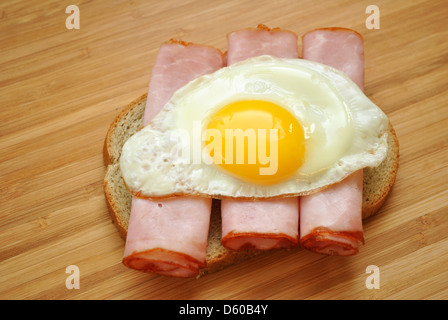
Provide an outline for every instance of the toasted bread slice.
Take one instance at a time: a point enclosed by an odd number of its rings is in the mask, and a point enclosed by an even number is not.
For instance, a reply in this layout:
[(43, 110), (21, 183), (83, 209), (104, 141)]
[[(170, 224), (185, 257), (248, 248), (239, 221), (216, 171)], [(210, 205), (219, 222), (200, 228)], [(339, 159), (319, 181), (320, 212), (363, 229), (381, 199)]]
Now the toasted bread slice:
[[(126, 236), (130, 213), (132, 196), (124, 184), (118, 163), (123, 145), (130, 137), (142, 127), (142, 121), (147, 95), (145, 94), (129, 104), (119, 113), (107, 132), (104, 144), (103, 153), (104, 162), (107, 167), (104, 183), (105, 198), (113, 221), (124, 240)], [(364, 219), (376, 213), (385, 201), (394, 183), (398, 168), (399, 148), (397, 136), (391, 124), (389, 128), (387, 157), (379, 167), (364, 169), (363, 218)], [(265, 252), (256, 250), (232, 251), (225, 248), (221, 245), (221, 217), (219, 200), (213, 200), (206, 258), (207, 267), (200, 271), (202, 275), (220, 270), (228, 266)]]

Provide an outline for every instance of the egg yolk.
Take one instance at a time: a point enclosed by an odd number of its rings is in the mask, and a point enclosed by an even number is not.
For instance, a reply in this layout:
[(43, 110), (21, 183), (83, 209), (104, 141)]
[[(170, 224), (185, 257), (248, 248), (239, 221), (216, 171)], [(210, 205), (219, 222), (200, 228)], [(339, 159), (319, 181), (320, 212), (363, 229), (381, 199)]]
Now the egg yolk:
[(299, 169), (304, 160), (305, 145), (303, 128), (294, 116), (284, 108), (274, 103), (256, 100), (246, 100), (235, 102), (225, 106), (211, 116), (205, 132), (205, 143), (206, 149), (214, 163), (230, 174), (247, 182), (264, 185), (277, 183), (286, 179)]

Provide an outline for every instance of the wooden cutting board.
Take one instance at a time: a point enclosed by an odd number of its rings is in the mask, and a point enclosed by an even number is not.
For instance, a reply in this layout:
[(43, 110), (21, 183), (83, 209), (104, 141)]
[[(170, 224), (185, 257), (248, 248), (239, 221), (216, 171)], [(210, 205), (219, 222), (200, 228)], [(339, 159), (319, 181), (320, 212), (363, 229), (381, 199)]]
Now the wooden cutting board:
[[(379, 29), (369, 29), (370, 1), (166, 1), (6, 1), (0, 3), (0, 178), (0, 261), (0, 299), (448, 299), (448, 293), (448, 93), (448, 29), (446, 21), (448, 6), (446, 1), (376, 1), (379, 11)], [(108, 215), (102, 187), (105, 170), (102, 158), (103, 141), (109, 125), (122, 107), (147, 91), (152, 66), (161, 43), (171, 38), (211, 45), (225, 52), (227, 32), (258, 25), (260, 23), (293, 31), (300, 36), (311, 29), (328, 26), (341, 26), (355, 29), (364, 36), (366, 65), (365, 93), (389, 115), (400, 140), (400, 169), (392, 193), (379, 213), (363, 223), (366, 242), (358, 255), (351, 257), (327, 257), (299, 249), (288, 252), (281, 251), (262, 256), (199, 279), (179, 279), (140, 273), (124, 267), (121, 262), (124, 245)], [(79, 7), (80, 29), (67, 29), (66, 21), (73, 12), (65, 10), (70, 3)], [(77, 266), (80, 288), (67, 289), (66, 281), (73, 275), (68, 266)], [(375, 266), (380, 287), (369, 289), (369, 266)]]

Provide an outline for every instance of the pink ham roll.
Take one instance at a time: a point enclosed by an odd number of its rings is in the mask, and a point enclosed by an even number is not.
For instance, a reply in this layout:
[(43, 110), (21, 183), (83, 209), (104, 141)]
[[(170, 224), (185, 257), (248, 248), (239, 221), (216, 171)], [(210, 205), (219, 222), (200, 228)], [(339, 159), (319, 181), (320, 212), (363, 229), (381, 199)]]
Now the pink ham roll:
[[(353, 255), (358, 253), (358, 242), (363, 242), (362, 213), (363, 170), (354, 173), (343, 181), (320, 192), (312, 195), (301, 197), (300, 202), (300, 246), (315, 252), (330, 255)], [(331, 66), (345, 72), (363, 90), (364, 84), (364, 64), (363, 41), (362, 36), (356, 32), (346, 28), (325, 28), (309, 32), (303, 38), (302, 54), (304, 59), (311, 60)]]
[(319, 29), (309, 32), (302, 37), (302, 58), (328, 65), (346, 73), (363, 91), (364, 87), (364, 50), (363, 39), (361, 35), (355, 31), (350, 29), (333, 27), (334, 28), (325, 28)]
[(228, 44), (227, 61), (227, 66), (237, 62), (245, 60), (252, 57), (263, 55), (270, 55), (281, 58), (298, 58), (298, 50), (297, 43), (298, 39), (296, 34), (292, 32), (275, 28), (271, 29), (261, 24), (255, 29), (248, 29), (232, 32), (227, 35)]
[[(299, 202), (297, 197), (287, 199), (281, 199), (257, 201), (221, 199), (222, 231), (222, 245), (231, 250), (254, 249), (260, 249), (289, 248), (298, 245)], [(228, 43), (227, 64), (230, 65), (248, 58), (261, 55), (271, 55), (284, 58), (298, 58), (297, 37), (293, 32), (276, 29), (268, 29), (265, 25), (260, 25), (255, 29), (250, 29), (233, 32), (228, 35)]]
[[(131, 212), (125, 247), (123, 262), (128, 267), (142, 271), (155, 272), (160, 274), (181, 277), (193, 277), (199, 274), (199, 268), (205, 266), (206, 251), (211, 209), (211, 199), (186, 197), (154, 201), (133, 197)], [(143, 125), (148, 124), (151, 120), (163, 107), (175, 91), (196, 77), (216, 71), (223, 66), (223, 54), (218, 50), (211, 47), (194, 45), (190, 43), (170, 41), (161, 47), (154, 65), (149, 86), (147, 102), (144, 116)]]

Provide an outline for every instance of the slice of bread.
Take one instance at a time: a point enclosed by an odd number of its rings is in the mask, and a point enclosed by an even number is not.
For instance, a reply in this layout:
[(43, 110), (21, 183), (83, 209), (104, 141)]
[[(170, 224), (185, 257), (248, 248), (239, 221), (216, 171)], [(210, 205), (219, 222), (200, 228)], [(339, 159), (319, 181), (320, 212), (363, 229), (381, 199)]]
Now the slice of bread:
[[(111, 125), (107, 133), (104, 144), (103, 153), (104, 162), (107, 167), (104, 183), (104, 189), (106, 201), (112, 219), (123, 239), (126, 237), (130, 213), (132, 196), (124, 185), (119, 165), (119, 160), (123, 144), (136, 132), (142, 127), (142, 121), (147, 95), (145, 94), (122, 109)], [(386, 158), (381, 165), (375, 168), (364, 168), (363, 219), (376, 213), (385, 201), (394, 183), (398, 168), (399, 150), (398, 140), (392, 125), (389, 125), (388, 152)], [(228, 266), (265, 252), (256, 250), (232, 251), (225, 248), (221, 245), (221, 224), (220, 201), (213, 199), (206, 259), (207, 267), (200, 271), (202, 275), (220, 270)]]

